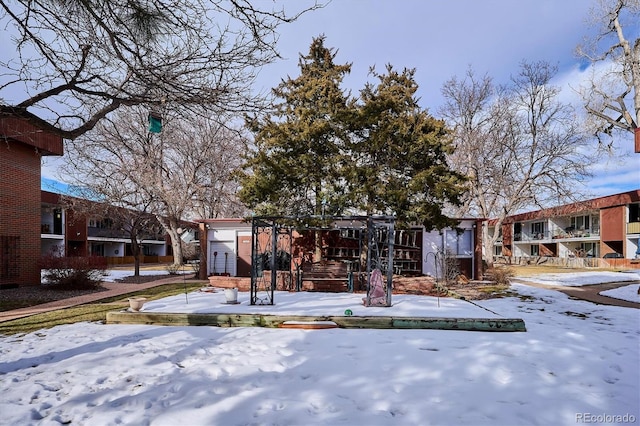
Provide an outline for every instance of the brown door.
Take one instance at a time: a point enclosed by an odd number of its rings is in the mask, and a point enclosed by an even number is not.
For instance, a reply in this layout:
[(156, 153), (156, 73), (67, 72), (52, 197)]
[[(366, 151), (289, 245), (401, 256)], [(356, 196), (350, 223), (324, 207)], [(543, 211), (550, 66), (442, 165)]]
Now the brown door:
[(237, 262), (237, 276), (246, 277), (251, 277), (251, 254), (252, 248), (251, 246), (252, 238), (250, 235), (244, 236), (240, 235), (238, 238), (238, 247), (237, 251), (238, 255)]

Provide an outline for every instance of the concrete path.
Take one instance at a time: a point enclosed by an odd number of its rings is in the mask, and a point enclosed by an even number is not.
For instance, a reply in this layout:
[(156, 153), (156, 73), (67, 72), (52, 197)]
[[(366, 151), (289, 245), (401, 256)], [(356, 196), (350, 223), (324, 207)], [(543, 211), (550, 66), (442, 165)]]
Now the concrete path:
[(512, 278), (511, 281), (539, 288), (548, 289), (559, 291), (571, 297), (592, 302), (598, 304), (635, 308), (640, 310), (640, 303), (613, 298), (601, 295), (598, 293), (608, 290), (638, 283), (637, 281), (618, 282), (579, 286), (560, 286), (548, 285), (527, 281), (520, 281), (516, 278)]
[[(101, 285), (108, 290), (66, 299), (59, 300), (38, 305), (2, 312), (0, 312), (0, 322), (26, 317), (36, 314), (80, 305), (90, 303), (104, 299), (146, 289), (166, 284), (181, 282), (183, 277), (172, 276), (144, 283), (138, 283), (134, 284), (130, 283), (105, 282)], [(185, 275), (184, 279), (188, 279), (193, 278), (193, 275)]]

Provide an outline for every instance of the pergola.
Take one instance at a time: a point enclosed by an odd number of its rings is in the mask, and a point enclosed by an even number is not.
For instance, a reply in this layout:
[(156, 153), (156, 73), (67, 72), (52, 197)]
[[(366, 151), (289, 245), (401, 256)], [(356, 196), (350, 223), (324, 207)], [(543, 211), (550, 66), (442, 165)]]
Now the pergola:
[[(283, 279), (287, 279), (290, 284), (293, 280), (292, 262), (293, 256), (293, 232), (344, 230), (359, 230), (361, 253), (366, 255), (365, 270), (367, 295), (364, 303), (370, 306), (375, 296), (377, 306), (391, 306), (395, 230), (394, 229), (395, 218), (391, 216), (375, 215), (371, 216), (253, 216), (252, 221), (251, 305), (275, 305), (274, 292), (277, 286), (278, 274)], [(378, 283), (372, 281), (372, 276), (379, 276), (375, 270), (381, 271), (382, 277), (386, 277), (386, 284), (379, 283), (385, 295), (381, 297), (374, 291), (380, 292), (380, 288), (375, 288)], [(295, 290), (300, 290), (298, 285)]]

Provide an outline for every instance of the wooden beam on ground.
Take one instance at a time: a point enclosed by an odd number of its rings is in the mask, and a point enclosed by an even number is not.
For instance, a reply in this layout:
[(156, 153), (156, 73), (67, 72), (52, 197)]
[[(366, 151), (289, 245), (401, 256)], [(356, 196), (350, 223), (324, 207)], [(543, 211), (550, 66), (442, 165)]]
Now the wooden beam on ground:
[(527, 331), (523, 319), (513, 318), (455, 318), (419, 317), (363, 316), (315, 316), (293, 315), (243, 314), (229, 314), (209, 313), (205, 314), (113, 311), (107, 313), (107, 324), (139, 324), (181, 326), (255, 327), (280, 328), (286, 322), (334, 322), (339, 328), (384, 329), (430, 329), (476, 331), (521, 332)]

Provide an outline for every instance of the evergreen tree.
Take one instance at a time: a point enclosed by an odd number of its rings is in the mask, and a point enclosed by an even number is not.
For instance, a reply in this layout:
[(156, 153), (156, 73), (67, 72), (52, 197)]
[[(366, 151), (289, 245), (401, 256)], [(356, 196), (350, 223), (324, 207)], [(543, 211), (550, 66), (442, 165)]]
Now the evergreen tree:
[(443, 121), (437, 120), (426, 111), (421, 109), (415, 96), (418, 86), (414, 78), (415, 69), (405, 69), (399, 74), (391, 65), (387, 65), (385, 74), (379, 74), (372, 69), (371, 74), (379, 80), (377, 86), (369, 83), (361, 91), (358, 105), (351, 105), (358, 110), (351, 123), (352, 137), (349, 149), (351, 159), (344, 163), (344, 171), (353, 208), (371, 214), (384, 214), (395, 215), (400, 224), (420, 223), (430, 230), (455, 224), (441, 213), (446, 204), (459, 204), (464, 177), (449, 168), (445, 157), (452, 149), (448, 132)]
[(344, 180), (340, 178), (338, 157), (343, 150), (344, 141), (343, 120), (346, 113), (347, 97), (340, 87), (344, 76), (350, 72), (351, 64), (339, 65), (334, 63), (336, 52), (324, 46), (325, 36), (313, 39), (308, 54), (299, 59), (300, 76), (294, 79), (289, 77), (273, 90), (274, 95), (281, 100), (271, 115), (250, 120), (249, 125), (255, 137), (256, 150), (248, 156), (245, 167), (252, 172), (240, 174), (241, 189), (239, 198), (258, 214), (299, 215), (340, 214), (343, 203)]

